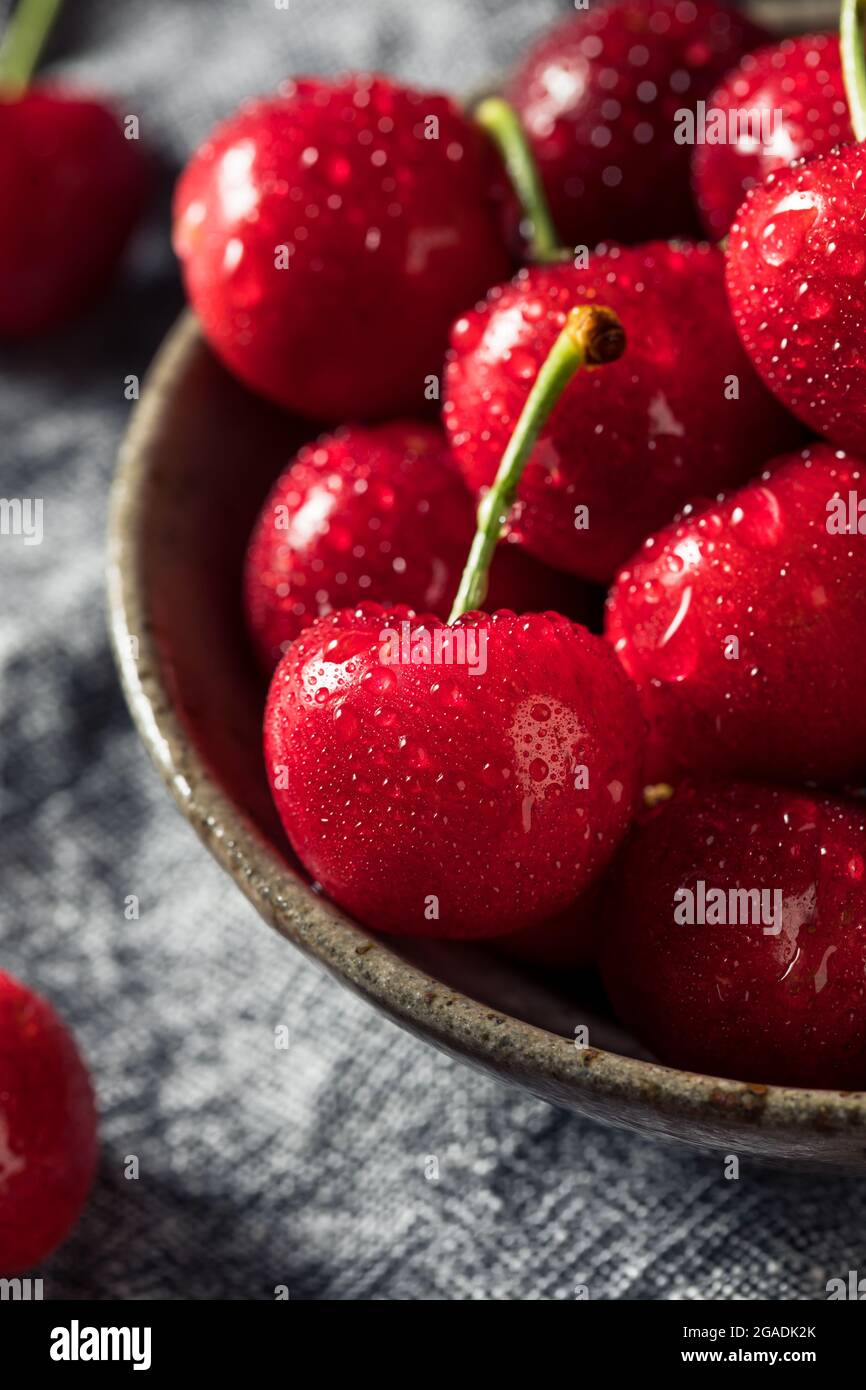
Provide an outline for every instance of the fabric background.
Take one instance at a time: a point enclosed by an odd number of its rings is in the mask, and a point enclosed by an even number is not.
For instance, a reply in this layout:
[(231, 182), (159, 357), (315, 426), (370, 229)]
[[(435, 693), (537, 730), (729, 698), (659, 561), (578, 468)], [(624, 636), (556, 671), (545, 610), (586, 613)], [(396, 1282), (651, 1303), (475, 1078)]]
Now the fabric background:
[[(656, 1144), (567, 1116), (465, 1069), (397, 1030), (267, 931), (182, 822), (132, 732), (108, 651), (103, 612), (102, 564), (106, 498), (118, 442), (128, 418), (122, 378), (143, 371), (181, 302), (167, 241), (164, 197), (115, 291), (86, 321), (49, 341), (0, 354), (2, 495), (44, 497), (46, 539), (41, 547), (0, 539), (2, 726), (0, 964), (49, 996), (72, 1024), (93, 1068), (103, 1117), (101, 1167), (91, 1203), (74, 1236), (41, 1270), (48, 1298), (272, 1299), (279, 1283), (297, 1300), (569, 1299), (585, 1283), (592, 1299), (822, 1299), (826, 1279), (866, 1266), (863, 1238), (866, 1192), (855, 1181), (785, 1175), (744, 1163), (738, 1183), (723, 1180), (721, 1159)], [(288, 14), (268, 0), (142, 0), (136, 4), (76, 0), (68, 5), (48, 56), (56, 72), (117, 94), (120, 110), (140, 115), (142, 135), (163, 159), (166, 199), (175, 169), (217, 116), (293, 71), (375, 65), (430, 85), (469, 89), (508, 64), (520, 45), (561, 7), (549, 0), (291, 0)], [(140, 896), (140, 921), (124, 920), (124, 898)], [(290, 1051), (275, 1051), (274, 1026), (290, 1028)], [(123, 1178), (124, 1157), (139, 1156), (140, 1180)], [(439, 1181), (424, 1177), (427, 1155), (439, 1160)]]

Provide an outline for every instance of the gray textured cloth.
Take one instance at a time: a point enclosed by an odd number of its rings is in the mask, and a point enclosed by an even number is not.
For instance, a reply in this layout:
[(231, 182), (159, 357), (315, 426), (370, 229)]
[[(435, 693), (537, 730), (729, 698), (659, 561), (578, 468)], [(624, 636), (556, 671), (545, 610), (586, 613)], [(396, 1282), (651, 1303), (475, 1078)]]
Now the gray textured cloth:
[[(88, 320), (57, 338), (0, 356), (0, 418), (4, 496), (44, 497), (44, 544), (1, 539), (2, 797), (0, 964), (46, 992), (71, 1022), (93, 1068), (102, 1110), (102, 1161), (91, 1205), (72, 1238), (42, 1269), (48, 1297), (270, 1299), (279, 1283), (300, 1299), (570, 1299), (580, 1283), (597, 1299), (821, 1298), (827, 1278), (862, 1266), (866, 1193), (852, 1181), (793, 1177), (744, 1164), (740, 1182), (724, 1181), (721, 1161), (581, 1122), (471, 1072), (397, 1030), (267, 931), (183, 824), (133, 735), (109, 656), (103, 620), (102, 565), (106, 493), (127, 414), (122, 378), (142, 371), (180, 303), (162, 205), (138, 242), (125, 279)], [(168, 166), (177, 165), (214, 120), (250, 91), (265, 90), (290, 71), (374, 65), (459, 90), (483, 83), (558, 7), (549, 0), (375, 0), (292, 0), (287, 14), (268, 0), (143, 0), (135, 5), (76, 0), (64, 16), (51, 51), (56, 70), (117, 93)], [(277, 1023), (291, 1030), (289, 1052), (273, 1047)], [(142, 901), (139, 921), (123, 918), (128, 893)], [(140, 1180), (123, 1178), (124, 1158), (139, 1156)], [(439, 1181), (425, 1177), (426, 1157), (439, 1159)]]

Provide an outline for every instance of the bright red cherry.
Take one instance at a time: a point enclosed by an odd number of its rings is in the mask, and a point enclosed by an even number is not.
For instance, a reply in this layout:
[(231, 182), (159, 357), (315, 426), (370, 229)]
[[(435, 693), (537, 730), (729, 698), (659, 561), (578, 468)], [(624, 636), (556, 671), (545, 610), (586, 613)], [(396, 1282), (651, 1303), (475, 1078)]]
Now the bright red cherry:
[(71, 1035), (47, 1002), (8, 975), (0, 971), (0, 1276), (14, 1275), (35, 1265), (62, 1241), (82, 1210), (93, 1177), (97, 1153), (97, 1119), (89, 1076)]
[(608, 601), (607, 632), (626, 670), (641, 688), (644, 709), (651, 724), (651, 779), (697, 770), (790, 781), (804, 779), (851, 785), (866, 769), (866, 663), (862, 639), (866, 582), (866, 465), (820, 444), (775, 464), (753, 483), (647, 540), (617, 580)]
[(188, 164), (176, 191), (174, 240), (190, 298), (213, 349), (251, 388), (308, 417), (335, 420), (418, 412), (424, 404), (426, 378), (439, 374), (449, 326), (457, 313), (510, 271), (492, 191), (502, 174), (488, 138), (444, 96), (419, 92), (365, 73), (330, 81), (305, 79), (286, 84), (277, 96), (247, 105), (214, 131)]
[(127, 139), (118, 118), (101, 102), (58, 87), (39, 85), (0, 104), (0, 337), (16, 339), (51, 330), (79, 313), (110, 282), (146, 199), (149, 185), (148, 169), (135, 140)]
[[(277, 481), (260, 514), (252, 536), (245, 569), (245, 589), (248, 624), (264, 668), (270, 673), (290, 642), (318, 617), (368, 598), (389, 606), (402, 604), (448, 617), (475, 530), (474, 506), (439, 429), (408, 421), (373, 427), (349, 426), (302, 448)], [(556, 610), (587, 622), (593, 608), (591, 592), (571, 577), (556, 573), (513, 544), (499, 545), (492, 570), (488, 607), (533, 611)]]
[(305, 868), (333, 900), (361, 921), (394, 935), (487, 938), (545, 921), (571, 903), (607, 863), (628, 825), (638, 792), (642, 729), (635, 693), (606, 643), (557, 614), (518, 617), (507, 612), (465, 615), (451, 626), (404, 610), (367, 605), (320, 619), (290, 647), (273, 678), (265, 719), (265, 754), (275, 801), (289, 839)]
[(618, 1016), (665, 1064), (752, 1082), (853, 1089), (866, 1088), (866, 811), (854, 801), (817, 797), (804, 791), (731, 783), (701, 787), (684, 784), (673, 798), (647, 814), (618, 858), (601, 950), (602, 975)]
[(724, 118), (727, 139), (699, 144), (693, 150), (693, 182), (704, 225), (711, 238), (718, 241), (727, 233), (749, 189), (763, 182), (770, 173), (789, 166), (796, 160), (826, 154), (836, 145), (854, 140), (843, 80), (838, 37), (830, 33), (789, 38), (745, 57), (708, 99), (707, 106), (714, 120)]
[(764, 185), (751, 190), (731, 230), (728, 249), (727, 280), (734, 317), (743, 342), (758, 372), (780, 400), (813, 430), (852, 452), (866, 452), (866, 346), (863, 338), (866, 298), (866, 148), (854, 145), (770, 176)]
[(690, 145), (676, 142), (677, 112), (693, 109), (748, 50), (767, 40), (766, 33), (723, 5), (699, 0), (617, 0), (605, 4), (594, 3), (547, 33), (527, 55), (505, 91), (520, 113), (534, 152), (559, 234), (569, 245), (593, 245), (602, 238), (629, 241), (689, 233), (697, 229), (690, 187)]
[(456, 457), (473, 491), (489, 485), (531, 386), (571, 306), (583, 302), (608, 304), (620, 315), (627, 337), (625, 356), (602, 369), (581, 372), (570, 382), (541, 433), (522, 478), (510, 530), (528, 550), (554, 566), (605, 583), (652, 529), (667, 522), (690, 496), (712, 494), (755, 473), (771, 455), (791, 446), (800, 433), (761, 385), (737, 339), (726, 296), (721, 252), (704, 245), (656, 243), (641, 247), (601, 249), (582, 270), (569, 266), (524, 269), (511, 284), (491, 289), (485, 303), (462, 317), (454, 327), (446, 375), (444, 419)]

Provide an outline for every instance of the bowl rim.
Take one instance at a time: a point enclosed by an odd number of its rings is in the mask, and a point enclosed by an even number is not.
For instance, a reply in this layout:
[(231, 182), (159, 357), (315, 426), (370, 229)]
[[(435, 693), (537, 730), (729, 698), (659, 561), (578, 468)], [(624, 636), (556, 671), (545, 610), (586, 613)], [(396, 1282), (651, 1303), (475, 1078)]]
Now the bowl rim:
[(723, 1120), (754, 1129), (831, 1133), (866, 1125), (866, 1093), (757, 1084), (693, 1073), (577, 1043), (484, 1004), (437, 980), (389, 949), (388, 938), (370, 935), (312, 889), (273, 848), (246, 815), (233, 804), (206, 765), (175, 706), (149, 622), (146, 549), (143, 522), (153, 463), (160, 450), (161, 404), (171, 396), (177, 374), (200, 350), (208, 351), (194, 314), (187, 308), (172, 327), (149, 370), (123, 440), (110, 496), (107, 544), (107, 597), (111, 643), (125, 697), (141, 738), (174, 799), (203, 842), (268, 923), (355, 992), (367, 998), (398, 1023), (450, 1053), (554, 1101), (593, 1113), (595, 1099), (612, 1105), (625, 1125), (633, 1108), (652, 1108), (658, 1133), (670, 1133), (669, 1123), (687, 1116), (694, 1122), (696, 1139)]

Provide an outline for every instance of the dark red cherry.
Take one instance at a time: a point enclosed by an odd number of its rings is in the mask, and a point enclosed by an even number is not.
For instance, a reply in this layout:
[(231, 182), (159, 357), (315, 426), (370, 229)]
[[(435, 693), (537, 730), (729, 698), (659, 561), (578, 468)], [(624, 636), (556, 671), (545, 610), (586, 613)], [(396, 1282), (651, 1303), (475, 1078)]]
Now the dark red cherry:
[(88, 1073), (71, 1036), (48, 1003), (9, 975), (0, 971), (0, 1277), (18, 1274), (37, 1264), (64, 1239), (82, 1209), (93, 1178), (97, 1154), (97, 1122), (93, 1093)]
[[(704, 225), (711, 239), (720, 240), (728, 231), (749, 190), (764, 181), (770, 173), (787, 167), (800, 158), (810, 159), (854, 138), (845, 94), (838, 38), (832, 33), (789, 38), (745, 56), (707, 100), (708, 114), (717, 124), (714, 132), (707, 126), (707, 141), (693, 147), (693, 185)], [(711, 134), (724, 135), (724, 139), (709, 138)]]
[(591, 4), (550, 31), (528, 53), (505, 91), (521, 116), (535, 154), (560, 236), (567, 244), (592, 246), (601, 239), (638, 240), (695, 232), (696, 216), (690, 188), (690, 146), (677, 140), (678, 112), (692, 111), (746, 52), (766, 40), (766, 33), (725, 6), (704, 0), (592, 0)]
[(99, 100), (59, 87), (38, 84), (16, 98), (0, 99), (0, 337), (18, 339), (54, 329), (83, 310), (111, 280), (146, 199), (149, 186), (148, 168), (136, 141), (126, 138), (119, 119)]
[[(301, 449), (277, 481), (260, 514), (251, 539), (245, 570), (245, 598), (249, 628), (264, 668), (270, 673), (290, 642), (320, 615), (368, 599), (389, 605), (402, 604), (448, 617), (476, 526), (473, 503), (439, 429), (413, 422), (395, 422), (374, 427), (348, 426)], [(531, 611), (554, 609), (587, 622), (595, 609), (594, 596), (587, 586), (540, 563), (515, 544), (501, 543), (492, 567), (489, 607)]]
[(550, 920), (531, 926), (491, 942), (500, 954), (514, 961), (549, 970), (572, 970), (589, 967), (595, 959), (599, 934), (603, 928), (604, 894), (604, 874), (572, 904)]
[(750, 1082), (855, 1089), (866, 1088), (866, 814), (861, 803), (759, 785), (726, 783), (706, 786), (682, 785), (674, 797), (645, 815), (628, 840), (612, 875), (600, 953), (604, 981), (618, 1016), (659, 1059), (669, 1065)]
[(703, 510), (690, 510), (680, 522), (648, 540), (616, 580), (608, 601), (607, 633), (625, 668), (639, 686), (651, 730), (650, 779), (670, 779), (690, 771), (851, 785), (866, 769), (866, 645), (863, 640), (866, 579), (866, 466), (819, 444), (775, 464), (752, 483)]

